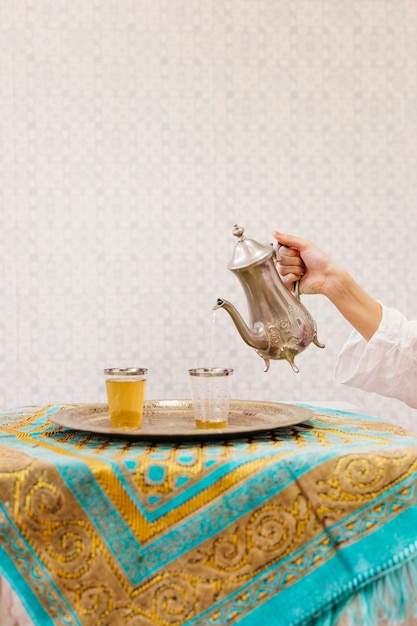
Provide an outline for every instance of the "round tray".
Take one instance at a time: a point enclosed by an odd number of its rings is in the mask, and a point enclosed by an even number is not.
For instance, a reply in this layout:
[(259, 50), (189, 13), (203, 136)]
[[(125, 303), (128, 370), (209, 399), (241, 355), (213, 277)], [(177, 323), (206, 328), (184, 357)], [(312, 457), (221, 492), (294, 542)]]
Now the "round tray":
[(310, 409), (289, 404), (270, 402), (242, 400), (231, 400), (228, 427), (216, 429), (196, 429), (191, 400), (151, 400), (145, 402), (141, 429), (133, 429), (111, 428), (107, 404), (90, 404), (80, 405), (58, 411), (48, 416), (50, 421), (64, 427), (88, 432), (146, 440), (174, 440), (195, 439), (199, 440), (212, 439), (235, 438), (264, 431), (269, 431), (294, 425), (308, 420), (315, 414)]

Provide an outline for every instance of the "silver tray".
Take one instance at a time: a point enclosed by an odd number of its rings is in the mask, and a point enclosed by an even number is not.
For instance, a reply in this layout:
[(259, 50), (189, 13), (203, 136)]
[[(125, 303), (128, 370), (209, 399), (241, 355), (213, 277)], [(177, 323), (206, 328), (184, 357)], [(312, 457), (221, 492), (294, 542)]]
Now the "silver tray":
[(310, 409), (289, 404), (270, 402), (242, 400), (231, 400), (228, 427), (217, 429), (196, 429), (194, 419), (192, 400), (151, 400), (145, 402), (142, 424), (140, 429), (111, 428), (108, 406), (104, 404), (90, 404), (80, 405), (58, 411), (48, 416), (51, 422), (67, 428), (101, 434), (147, 440), (175, 440), (193, 439), (197, 440), (234, 438), (290, 426), (309, 420), (315, 414)]

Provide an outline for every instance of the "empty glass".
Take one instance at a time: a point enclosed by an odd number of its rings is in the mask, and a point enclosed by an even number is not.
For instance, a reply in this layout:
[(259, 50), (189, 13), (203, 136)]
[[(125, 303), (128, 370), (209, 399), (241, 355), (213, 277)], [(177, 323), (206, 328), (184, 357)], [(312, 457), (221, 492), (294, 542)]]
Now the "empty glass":
[(188, 370), (190, 377), (190, 381), (193, 405), (196, 427), (200, 429), (221, 428), (227, 427), (230, 407), (230, 377), (233, 373), (233, 369), (227, 368), (197, 368)]

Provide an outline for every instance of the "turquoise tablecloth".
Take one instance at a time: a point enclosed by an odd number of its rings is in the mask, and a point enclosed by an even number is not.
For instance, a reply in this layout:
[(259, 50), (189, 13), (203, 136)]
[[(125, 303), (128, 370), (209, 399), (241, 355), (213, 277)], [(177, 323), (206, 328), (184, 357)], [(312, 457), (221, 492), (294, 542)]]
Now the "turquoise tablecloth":
[(0, 415), (0, 572), (19, 596), (35, 625), (161, 626), (238, 624), (244, 626), (333, 623), (344, 606), (348, 617), (358, 616), (358, 624), (376, 624), (376, 607), (395, 624), (395, 616), (414, 608), (414, 584), (417, 538), (417, 437), (394, 425), (373, 417), (316, 408), (310, 422), (248, 439), (180, 444), (150, 443), (90, 434), (56, 426), (47, 419), (63, 407), (19, 408)]

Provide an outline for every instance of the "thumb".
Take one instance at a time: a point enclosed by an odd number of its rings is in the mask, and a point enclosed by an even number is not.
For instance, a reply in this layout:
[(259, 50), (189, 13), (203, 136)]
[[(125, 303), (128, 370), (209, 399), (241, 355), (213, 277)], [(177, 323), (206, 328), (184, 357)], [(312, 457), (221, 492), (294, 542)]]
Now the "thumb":
[(274, 237), (280, 244), (290, 248), (294, 248), (301, 251), (301, 250), (306, 249), (308, 243), (305, 239), (282, 233), (279, 231), (274, 231)]

